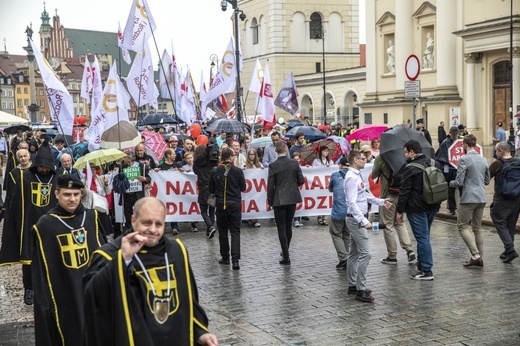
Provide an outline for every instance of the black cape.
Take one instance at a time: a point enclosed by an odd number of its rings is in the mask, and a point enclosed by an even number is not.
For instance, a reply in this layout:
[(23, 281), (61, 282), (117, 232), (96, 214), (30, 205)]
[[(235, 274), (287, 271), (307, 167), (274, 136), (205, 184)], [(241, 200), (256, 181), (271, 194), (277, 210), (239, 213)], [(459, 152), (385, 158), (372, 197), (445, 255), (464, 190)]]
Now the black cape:
[[(31, 264), (32, 279), (34, 294), (34, 307), (35, 339), (36, 345), (79, 345), (82, 338), (84, 323), (84, 309), (82, 279), (87, 269), (92, 252), (105, 243), (103, 231), (100, 225), (97, 211), (85, 209), (81, 204), (73, 214), (69, 213), (58, 205), (38, 220), (37, 224), (33, 226), (34, 241), (33, 258)], [(63, 220), (71, 229), (62, 223), (59, 219)]]
[(159, 296), (167, 297), (167, 274), (164, 255), (167, 251), (170, 274), (170, 300), (168, 318), (163, 324), (157, 322), (153, 313), (153, 293), (141, 267), (134, 257), (127, 267), (121, 252), (121, 236), (94, 252), (88, 271), (84, 278), (86, 335), (85, 344), (98, 346), (129, 345), (165, 345), (176, 346), (195, 345), (202, 334), (207, 333), (208, 319), (204, 311), (198, 302), (198, 291), (189, 262), (187, 251), (180, 240), (173, 242), (164, 237), (155, 247), (143, 247), (138, 255), (151, 279)]

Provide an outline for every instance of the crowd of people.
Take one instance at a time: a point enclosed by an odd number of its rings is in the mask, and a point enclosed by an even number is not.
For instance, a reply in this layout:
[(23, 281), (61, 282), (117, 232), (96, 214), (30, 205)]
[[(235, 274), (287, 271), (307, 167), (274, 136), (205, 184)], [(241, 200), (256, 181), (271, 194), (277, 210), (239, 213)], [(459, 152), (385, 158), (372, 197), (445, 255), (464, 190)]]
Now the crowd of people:
[[(367, 144), (354, 143), (349, 153), (333, 161), (328, 146), (319, 146), (317, 156), (311, 163), (302, 159), (301, 154), (307, 143), (305, 133), (297, 131), (292, 138), (286, 138), (284, 130), (277, 125), (269, 131), (209, 134), (208, 144), (199, 144), (186, 132), (168, 135), (168, 147), (160, 161), (141, 143), (127, 151), (120, 160), (98, 165), (90, 162), (84, 169), (74, 169), (75, 153), (68, 150), (62, 136), (53, 140), (41, 131), (14, 134), (5, 147), (6, 162), (3, 209), (4, 222), (0, 252), (0, 265), (21, 263), (25, 305), (34, 305), (36, 339), (38, 344), (52, 345), (71, 342), (80, 336), (90, 345), (160, 344), (175, 337), (178, 345), (191, 344), (217, 345), (217, 338), (208, 331), (208, 319), (198, 300), (196, 283), (190, 268), (188, 255), (180, 239), (173, 241), (164, 236), (166, 211), (164, 203), (148, 195), (152, 181), (150, 172), (176, 170), (197, 175), (199, 209), (208, 241), (217, 235), (220, 252), (218, 263), (240, 270), (240, 233), (243, 222), (260, 228), (259, 220), (242, 220), (242, 193), (246, 191), (245, 169), (267, 169), (267, 206), (273, 210), (280, 246), (280, 265), (291, 265), (290, 246), (293, 234), (292, 227), (302, 227), (304, 218), (295, 216), (296, 206), (303, 200), (299, 189), (304, 183), (302, 165), (337, 167), (331, 175), (328, 187), (333, 199), (331, 214), (317, 216), (317, 225), (328, 226), (339, 261), (336, 268), (347, 272), (349, 293), (362, 302), (374, 302), (372, 292), (367, 286), (366, 272), (371, 258), (368, 231), (377, 225), (368, 212), (375, 212), (383, 229), (388, 254), (380, 263), (396, 266), (398, 250), (396, 235), (409, 263), (417, 265), (417, 272), (409, 278), (428, 282), (434, 279), (430, 228), (441, 204), (424, 201), (423, 165), (438, 167), (449, 186), (447, 204), (451, 213), (457, 216), (457, 228), (471, 255), (464, 267), (483, 267), (484, 248), (481, 227), (483, 210), (487, 202), (485, 187), (495, 177), (495, 193), (490, 213), (505, 248), (500, 259), (507, 264), (519, 256), (514, 247), (515, 226), (520, 212), (520, 204), (501, 193), (502, 171), (518, 162), (510, 154), (509, 145), (497, 134), (496, 159), (491, 165), (475, 151), (477, 139), (471, 134), (461, 134), (459, 127), (452, 127), (440, 144), (433, 161), (423, 153), (423, 148), (417, 140), (407, 141), (402, 149), (408, 163), (395, 172), (380, 153), (381, 138), (374, 138)], [(459, 137), (463, 139), (464, 156), (456, 169), (449, 164), (448, 149)], [(380, 186), (376, 196), (371, 192), (360, 173), (368, 162), (372, 165), (371, 176)], [(355, 128), (344, 129), (338, 123), (326, 129), (331, 135), (344, 137)], [(130, 172), (133, 176), (134, 184), (120, 188), (121, 174)], [(252, 140), (263, 136), (271, 140), (267, 145), (255, 149), (250, 146)], [(431, 138), (422, 119), (417, 119), (417, 128), (431, 145)], [(404, 219), (405, 213), (417, 245), (415, 253)], [(123, 224), (116, 222), (115, 205), (122, 206)], [(96, 201), (100, 197), (107, 202), (106, 210), (100, 209)], [(173, 236), (179, 234), (178, 221), (171, 224)], [(197, 233), (200, 223), (191, 221), (190, 230)], [(108, 286), (113, 287), (113, 294), (105, 294)], [(134, 325), (143, 326), (138, 334)], [(114, 192), (122, 196), (117, 201)]]

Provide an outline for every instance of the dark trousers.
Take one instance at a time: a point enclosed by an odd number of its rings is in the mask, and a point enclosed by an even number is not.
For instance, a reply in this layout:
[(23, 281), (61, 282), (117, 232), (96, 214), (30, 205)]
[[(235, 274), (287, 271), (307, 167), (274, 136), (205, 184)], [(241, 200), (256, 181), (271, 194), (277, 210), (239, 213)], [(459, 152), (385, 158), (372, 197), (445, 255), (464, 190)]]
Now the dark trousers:
[(491, 208), (491, 217), (497, 230), (497, 233), (502, 241), (506, 252), (510, 252), (514, 250), (514, 240), (516, 225), (520, 212), (520, 202), (516, 200), (512, 199), (494, 198)]
[(31, 265), (24, 265), (26, 264), (22, 265), (22, 278), (24, 289), (28, 289), (32, 290), (33, 289), (31, 271)]
[(125, 225), (125, 229), (129, 228), (131, 225), (131, 217), (133, 213), (133, 209), (134, 205), (138, 199), (138, 194), (136, 193), (125, 193), (123, 197), (124, 209), (124, 215), (126, 220)]
[(224, 210), (222, 206), (217, 206), (216, 212), (217, 224), (219, 235), (220, 253), (222, 258), (229, 259), (230, 255), (230, 249), (228, 233), (231, 233), (231, 256), (233, 264), (240, 259), (240, 228), (242, 215), (241, 204), (231, 205), (228, 204)]
[(296, 204), (291, 204), (293, 205), (275, 206), (273, 207), (276, 225), (277, 225), (278, 235), (284, 259), (289, 259), (289, 248), (292, 237), (292, 221), (295, 214), (296, 208)]
[[(455, 211), (457, 208), (456, 202), (456, 198), (455, 196), (457, 188), (449, 187), (448, 190), (448, 201), (447, 199), (448, 209), (451, 211)], [(445, 177), (447, 183), (448, 183), (456, 178), (457, 171), (455, 170), (450, 169), (448, 173), (444, 173), (444, 177)]]
[(215, 207), (211, 207), (207, 204), (200, 204), (199, 202), (199, 206), (201, 214), (201, 215), (206, 225), (207, 229), (208, 233), (209, 231), (209, 227), (214, 226), (215, 220)]

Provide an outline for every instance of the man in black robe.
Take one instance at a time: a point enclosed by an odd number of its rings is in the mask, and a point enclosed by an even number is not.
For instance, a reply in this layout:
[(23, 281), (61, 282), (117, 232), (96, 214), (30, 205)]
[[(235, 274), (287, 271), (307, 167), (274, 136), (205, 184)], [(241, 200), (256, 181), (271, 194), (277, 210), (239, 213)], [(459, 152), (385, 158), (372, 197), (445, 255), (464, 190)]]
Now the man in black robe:
[(145, 197), (136, 202), (131, 220), (132, 228), (122, 236), (95, 251), (84, 279), (85, 307), (85, 344), (98, 346), (131, 345), (163, 345), (178, 346), (201, 344), (199, 345), (218, 346), (217, 337), (208, 332), (208, 319), (205, 312), (199, 304), (197, 288), (189, 262), (187, 250), (179, 239), (172, 241), (164, 237), (165, 215), (165, 205), (160, 201), (151, 197)]
[(91, 253), (105, 243), (105, 236), (103, 232), (97, 211), (84, 208), (80, 201), (84, 191), (84, 185), (75, 174), (58, 176), (57, 187), (54, 193), (58, 203), (47, 214), (43, 215), (33, 227), (34, 245), (31, 266), (34, 295), (34, 307), (35, 341), (36, 345), (79, 345), (83, 334), (84, 320), (82, 279), (87, 269)]

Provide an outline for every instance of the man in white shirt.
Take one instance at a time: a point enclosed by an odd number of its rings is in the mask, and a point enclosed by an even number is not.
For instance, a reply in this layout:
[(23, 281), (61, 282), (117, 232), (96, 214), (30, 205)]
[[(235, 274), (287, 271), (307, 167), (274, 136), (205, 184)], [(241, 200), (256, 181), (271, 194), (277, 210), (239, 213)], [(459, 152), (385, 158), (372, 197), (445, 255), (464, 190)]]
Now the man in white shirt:
[(348, 156), (350, 167), (345, 177), (344, 187), (348, 211), (346, 221), (346, 225), (351, 234), (349, 246), (350, 252), (347, 260), (348, 294), (356, 294), (356, 299), (361, 301), (370, 303), (374, 301), (370, 291), (366, 287), (366, 272), (371, 257), (369, 243), (368, 230), (372, 228), (372, 224), (368, 219), (368, 203), (389, 208), (393, 205), (387, 200), (374, 197), (369, 191), (361, 176), (360, 171), (365, 166), (366, 158), (359, 150), (355, 149), (350, 152)]
[(240, 152), (240, 145), (238, 141), (233, 141), (232, 146), (232, 150), (233, 150), (235, 154), (234, 165), (237, 167), (241, 168), (245, 167), (246, 161), (246, 157), (241, 153)]

